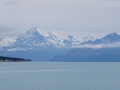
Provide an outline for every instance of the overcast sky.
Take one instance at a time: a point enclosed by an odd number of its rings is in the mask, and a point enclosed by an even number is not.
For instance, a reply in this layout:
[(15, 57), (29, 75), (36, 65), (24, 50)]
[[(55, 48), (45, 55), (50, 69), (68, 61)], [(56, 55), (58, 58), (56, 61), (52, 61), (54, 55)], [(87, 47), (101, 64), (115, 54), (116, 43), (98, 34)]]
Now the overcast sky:
[[(9, 34), (15, 35), (15, 36), (20, 34), (20, 31), (21, 32), (25, 33), (27, 30), (36, 26), (40, 26), (41, 27), (46, 31), (54, 31), (61, 34), (66, 35), (71, 34), (74, 36), (79, 37), (83, 37), (89, 35), (95, 37), (101, 37), (109, 33), (116, 32), (119, 34), (120, 34), (120, 0), (0, 0), (0, 32), (2, 35)], [(19, 33), (15, 33), (15, 32), (19, 32)]]

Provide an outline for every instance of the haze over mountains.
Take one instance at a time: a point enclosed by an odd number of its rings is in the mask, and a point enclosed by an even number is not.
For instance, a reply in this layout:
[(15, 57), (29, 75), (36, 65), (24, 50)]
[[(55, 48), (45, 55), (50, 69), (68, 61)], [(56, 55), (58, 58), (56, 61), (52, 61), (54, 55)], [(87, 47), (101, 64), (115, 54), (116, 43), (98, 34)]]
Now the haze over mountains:
[(95, 38), (88, 36), (90, 37), (85, 37), (80, 39), (76, 38), (71, 35), (66, 36), (60, 35), (54, 32), (50, 31), (51, 32), (46, 32), (41, 28), (37, 26), (27, 31), (25, 35), (17, 38), (18, 39), (10, 39), (3, 37), (0, 38), (0, 54), (4, 56), (10, 56), (14, 57), (27, 58), (37, 61), (48, 61), (52, 59), (55, 55), (57, 55), (65, 53), (71, 49), (74, 48), (95, 48), (112, 47), (119, 47), (120, 39), (120, 35), (116, 34), (118, 33), (113, 33), (109, 34), (104, 37), (99, 39), (95, 39)]

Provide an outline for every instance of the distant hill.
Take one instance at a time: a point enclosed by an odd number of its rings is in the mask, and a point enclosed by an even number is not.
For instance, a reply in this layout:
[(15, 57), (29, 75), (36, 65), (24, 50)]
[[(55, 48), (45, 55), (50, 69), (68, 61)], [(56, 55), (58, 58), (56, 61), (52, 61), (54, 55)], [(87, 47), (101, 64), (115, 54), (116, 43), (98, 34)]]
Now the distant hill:
[(120, 62), (120, 48), (101, 48), (97, 49), (87, 48), (75, 48), (77, 49), (73, 49), (69, 51), (68, 52), (68, 53), (62, 55), (58, 55), (54, 57), (51, 61), (60, 62)]
[(17, 58), (10, 57), (0, 56), (0, 62), (31, 62), (31, 60), (29, 59)]

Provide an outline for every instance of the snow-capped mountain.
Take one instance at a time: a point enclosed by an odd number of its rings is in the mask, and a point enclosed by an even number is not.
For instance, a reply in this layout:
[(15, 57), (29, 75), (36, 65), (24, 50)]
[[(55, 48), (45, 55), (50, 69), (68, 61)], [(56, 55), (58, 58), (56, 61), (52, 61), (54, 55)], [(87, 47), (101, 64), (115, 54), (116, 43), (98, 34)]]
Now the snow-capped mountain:
[(4, 56), (15, 57), (30, 59), (36, 61), (47, 61), (53, 58), (53, 56), (67, 52), (68, 50), (69, 49), (75, 45), (81, 44), (80, 43), (80, 41), (72, 36), (71, 35), (65, 36), (60, 35), (52, 31), (48, 32), (45, 32), (42, 28), (38, 27), (35, 27), (27, 31), (25, 35), (17, 38), (15, 42), (6, 46), (3, 45), (0, 52), (0, 55)]
[(109, 44), (120, 43), (120, 35), (119, 35), (115, 32), (113, 33), (111, 33), (107, 35), (100, 39), (97, 39), (93, 41), (83, 42), (83, 44)]
[(89, 36), (79, 39), (83, 42), (95, 41), (97, 39), (92, 37), (92, 36)]
[(14, 43), (13, 48), (18, 48), (33, 49), (43, 49), (58, 48), (60, 49), (65, 48), (69, 48), (75, 45), (81, 44), (80, 43), (80, 41), (76, 39), (72, 36), (70, 35), (66, 36), (58, 35), (57, 33), (50, 31), (51, 32), (46, 32), (41, 28), (37, 26), (38, 27), (35, 27), (27, 31), (25, 36), (17, 38), (16, 42)]
[(96, 42), (107, 44), (115, 43), (116, 42), (120, 42), (120, 35), (119, 35), (115, 32), (110, 34), (109, 34), (102, 38), (95, 41)]

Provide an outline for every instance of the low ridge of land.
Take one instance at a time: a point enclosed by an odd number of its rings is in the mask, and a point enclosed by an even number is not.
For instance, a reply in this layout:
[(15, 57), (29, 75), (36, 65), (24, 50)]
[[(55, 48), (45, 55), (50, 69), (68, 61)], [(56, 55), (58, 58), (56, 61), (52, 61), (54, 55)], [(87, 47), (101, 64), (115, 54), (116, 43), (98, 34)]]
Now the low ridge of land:
[(30, 62), (33, 61), (29, 59), (17, 58), (10, 57), (0, 56), (0, 62)]

